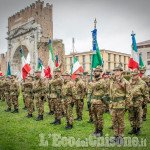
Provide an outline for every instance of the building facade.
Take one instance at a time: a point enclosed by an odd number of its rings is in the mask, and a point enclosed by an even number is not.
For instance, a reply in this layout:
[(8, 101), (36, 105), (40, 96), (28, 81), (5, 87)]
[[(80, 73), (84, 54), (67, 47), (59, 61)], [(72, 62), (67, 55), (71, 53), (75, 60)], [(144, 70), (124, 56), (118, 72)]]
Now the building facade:
[[(128, 67), (128, 63), (130, 58), (130, 54), (127, 54), (113, 51), (107, 50), (100, 50), (102, 58), (104, 62), (104, 70), (107, 72), (111, 72), (114, 68), (115, 67), (120, 64), (123, 67), (124, 71), (129, 71)], [(89, 52), (76, 53), (74, 54), (76, 58), (77, 58), (79, 62), (82, 66), (85, 72), (90, 72), (91, 68), (92, 55), (92, 51), (87, 51)], [(73, 54), (72, 54), (64, 56), (66, 57), (65, 61), (66, 59), (66, 70), (69, 71), (71, 70), (71, 66), (73, 62)]]
[(142, 58), (143, 62), (147, 69), (146, 74), (149, 75), (150, 75), (150, 40), (146, 40), (148, 41), (145, 41), (137, 43), (137, 47), (139, 54), (141, 53)]

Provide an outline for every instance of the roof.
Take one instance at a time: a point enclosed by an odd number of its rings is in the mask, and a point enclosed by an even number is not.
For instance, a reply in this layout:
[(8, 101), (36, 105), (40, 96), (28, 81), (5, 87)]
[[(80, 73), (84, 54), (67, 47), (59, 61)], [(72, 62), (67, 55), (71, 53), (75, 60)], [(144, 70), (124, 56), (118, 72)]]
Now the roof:
[(144, 45), (149, 45), (150, 44), (150, 40), (146, 40), (148, 41), (144, 41), (137, 43), (137, 46)]

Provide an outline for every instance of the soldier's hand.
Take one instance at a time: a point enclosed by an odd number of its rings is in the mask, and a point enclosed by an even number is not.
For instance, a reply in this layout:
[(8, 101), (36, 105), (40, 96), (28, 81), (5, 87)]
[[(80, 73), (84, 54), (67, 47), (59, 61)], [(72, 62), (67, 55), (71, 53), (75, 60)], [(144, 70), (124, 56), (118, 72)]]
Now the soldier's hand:
[(41, 100), (43, 101), (44, 100), (44, 96), (41, 96)]
[(50, 96), (47, 96), (48, 100), (50, 100)]
[(146, 104), (143, 103), (142, 108), (143, 110), (145, 108)]

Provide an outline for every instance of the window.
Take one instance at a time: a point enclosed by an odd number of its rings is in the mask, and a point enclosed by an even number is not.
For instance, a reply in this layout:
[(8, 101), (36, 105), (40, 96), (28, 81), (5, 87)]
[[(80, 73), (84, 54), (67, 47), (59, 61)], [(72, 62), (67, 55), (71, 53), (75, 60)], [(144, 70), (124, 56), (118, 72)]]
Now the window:
[(124, 56), (124, 63), (126, 63), (126, 56)]
[(72, 63), (72, 57), (70, 57), (70, 66)]
[(119, 55), (119, 62), (121, 62), (121, 55)]
[(79, 56), (76, 56), (76, 58), (79, 62)]
[(116, 62), (116, 54), (114, 54), (114, 62)]
[(110, 54), (108, 54), (108, 61), (110, 61)]
[(114, 69), (116, 67), (116, 63), (114, 63)]
[(150, 65), (150, 61), (147, 61), (147, 65)]
[(83, 63), (85, 63), (85, 55), (83, 55)]
[(124, 63), (124, 70), (126, 70), (126, 65)]
[(92, 54), (90, 54), (90, 64), (92, 60)]
[(84, 63), (83, 66), (84, 72), (86, 69), (86, 67)]
[(110, 62), (108, 62), (108, 70), (110, 70)]
[(147, 52), (147, 59), (150, 59), (150, 52)]

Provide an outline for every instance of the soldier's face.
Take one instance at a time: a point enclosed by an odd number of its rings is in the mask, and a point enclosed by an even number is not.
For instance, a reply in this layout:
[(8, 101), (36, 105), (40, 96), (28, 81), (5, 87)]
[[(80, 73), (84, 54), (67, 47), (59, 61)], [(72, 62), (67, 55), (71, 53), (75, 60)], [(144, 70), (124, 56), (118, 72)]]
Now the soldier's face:
[(36, 76), (40, 77), (42, 75), (40, 74), (42, 73), (39, 72), (35, 73), (35, 75)]
[(87, 78), (88, 81), (90, 78), (89, 74), (86, 78)]
[(132, 79), (135, 80), (137, 80), (139, 77), (139, 75), (132, 75)]
[(146, 71), (141, 71), (141, 74), (145, 74)]
[(57, 76), (60, 75), (60, 72), (55, 72), (56, 77)]
[(122, 75), (122, 71), (118, 70), (117, 69), (114, 73), (115, 76), (121, 76)]
[(102, 75), (101, 74), (101, 72), (97, 71), (94, 72), (95, 77), (98, 76)]

